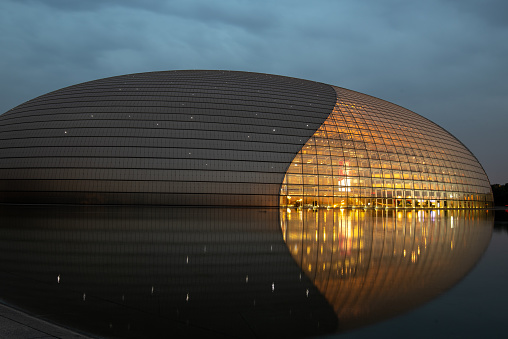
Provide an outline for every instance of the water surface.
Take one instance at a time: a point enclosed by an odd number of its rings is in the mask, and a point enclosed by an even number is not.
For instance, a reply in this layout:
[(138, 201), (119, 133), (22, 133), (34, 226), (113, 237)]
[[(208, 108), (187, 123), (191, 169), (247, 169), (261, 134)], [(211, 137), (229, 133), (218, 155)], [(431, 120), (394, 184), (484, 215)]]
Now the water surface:
[(158, 337), (162, 334), (185, 335), (208, 335), (228, 337), (295, 337), (318, 336), (361, 327), (404, 313), (429, 301), (451, 288), (471, 270), (481, 257), (491, 238), (493, 221), (492, 213), (477, 211), (302, 210), (201, 208), (130, 207), (1, 206), (0, 211), (0, 252), (0, 298), (2, 302), (79, 331), (108, 338)]

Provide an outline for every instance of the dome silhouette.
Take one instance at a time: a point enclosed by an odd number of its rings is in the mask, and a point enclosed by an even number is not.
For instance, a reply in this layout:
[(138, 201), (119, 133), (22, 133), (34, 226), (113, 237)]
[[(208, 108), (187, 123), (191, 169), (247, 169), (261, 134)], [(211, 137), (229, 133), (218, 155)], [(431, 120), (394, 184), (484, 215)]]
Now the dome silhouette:
[(91, 204), (131, 204), (185, 206), (318, 207), (427, 208), (484, 208), (492, 205), (492, 194), (487, 176), (476, 158), (464, 145), (444, 129), (415, 113), (394, 104), (367, 95), (321, 83), (275, 75), (230, 71), (166, 71), (117, 76), (79, 84), (48, 93), (18, 106), (0, 116), (0, 203)]

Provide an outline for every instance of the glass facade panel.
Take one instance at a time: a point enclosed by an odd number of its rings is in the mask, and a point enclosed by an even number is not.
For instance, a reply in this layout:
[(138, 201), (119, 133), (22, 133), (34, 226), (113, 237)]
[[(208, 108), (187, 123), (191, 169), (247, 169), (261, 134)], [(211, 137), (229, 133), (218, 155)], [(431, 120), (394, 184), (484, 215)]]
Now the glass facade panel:
[[(302, 148), (289, 168), (281, 190), (281, 206), (289, 207), (330, 208), (334, 207), (415, 208), (486, 208), (492, 206), (493, 200), (488, 179), (483, 169), (471, 152), (454, 137), (437, 125), (406, 109), (363, 94), (335, 87), (337, 94), (336, 105), (328, 118)], [(305, 196), (296, 200), (292, 197)], [(297, 163), (300, 171), (295, 170)]]

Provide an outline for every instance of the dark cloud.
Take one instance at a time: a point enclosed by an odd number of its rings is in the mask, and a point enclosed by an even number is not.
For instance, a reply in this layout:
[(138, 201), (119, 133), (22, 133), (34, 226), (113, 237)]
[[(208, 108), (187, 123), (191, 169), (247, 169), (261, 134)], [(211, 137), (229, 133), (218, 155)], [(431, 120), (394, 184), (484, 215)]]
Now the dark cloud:
[(413, 1), (396, 0), (338, 1), (258, 1), (226, 0), (222, 1), (96, 0), (79, 1), (57, 0), (5, 0), (0, 3), (0, 45), (0, 88), (2, 95), (0, 106), (2, 112), (35, 96), (72, 84), (104, 77), (137, 72), (173, 69), (228, 69), (280, 74), (329, 83), (366, 93), (394, 102), (425, 116), (453, 133), (479, 158), (493, 182), (508, 182), (508, 152), (492, 146), (507, 144), (504, 128), (508, 122), (507, 44), (508, 22), (504, 17), (508, 9), (508, 1), (445, 0)]

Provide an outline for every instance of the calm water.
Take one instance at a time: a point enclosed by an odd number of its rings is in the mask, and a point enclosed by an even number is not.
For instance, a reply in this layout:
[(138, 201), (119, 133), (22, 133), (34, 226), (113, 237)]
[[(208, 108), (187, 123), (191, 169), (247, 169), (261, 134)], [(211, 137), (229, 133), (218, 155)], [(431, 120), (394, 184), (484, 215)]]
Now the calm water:
[(493, 336), (502, 332), (506, 302), (508, 239), (506, 229), (494, 228), (493, 211), (423, 211), (303, 210), (134, 207), (41, 207), (1, 206), (0, 211), (0, 298), (2, 302), (83, 332), (109, 338), (160, 337), (161, 333), (179, 335), (191, 334), (230, 337), (313, 337), (323, 335), (365, 337), (382, 334), (388, 336), (463, 336), (475, 333)]
[(383, 322), (338, 335), (333, 335), (326, 338), (388, 338), (401, 337), (424, 338), (507, 338), (508, 330), (506, 326), (508, 319), (508, 294), (507, 290), (508, 282), (508, 211), (497, 210), (496, 215), (496, 222), (490, 243), (486, 251), (478, 263), (467, 276), (452, 288), (433, 300), (414, 310)]

